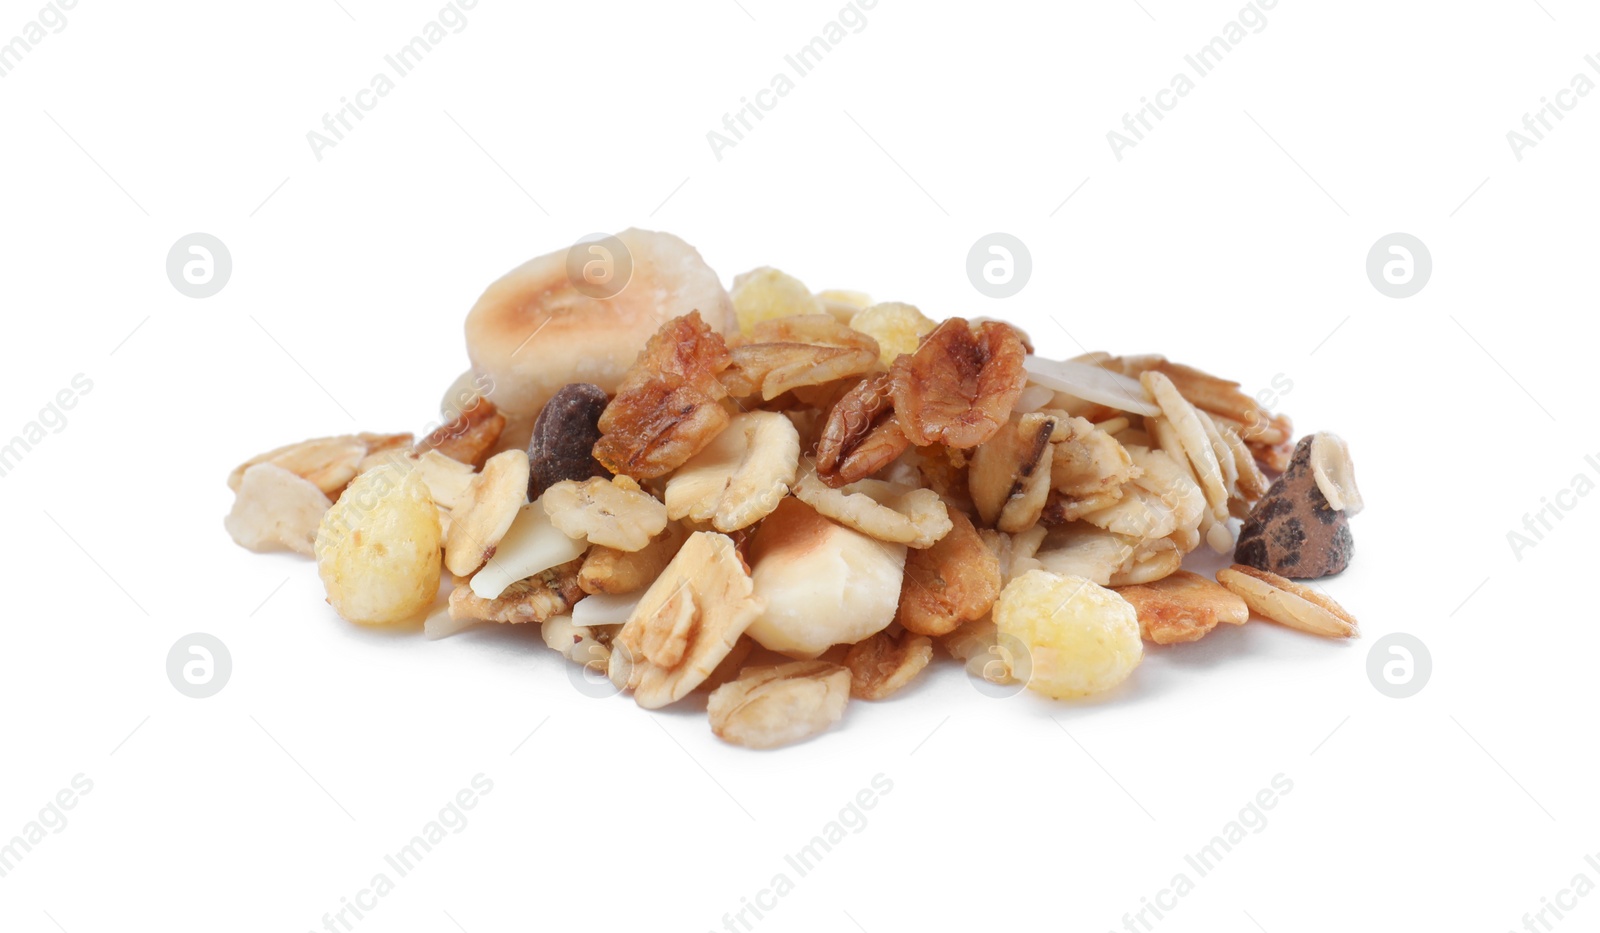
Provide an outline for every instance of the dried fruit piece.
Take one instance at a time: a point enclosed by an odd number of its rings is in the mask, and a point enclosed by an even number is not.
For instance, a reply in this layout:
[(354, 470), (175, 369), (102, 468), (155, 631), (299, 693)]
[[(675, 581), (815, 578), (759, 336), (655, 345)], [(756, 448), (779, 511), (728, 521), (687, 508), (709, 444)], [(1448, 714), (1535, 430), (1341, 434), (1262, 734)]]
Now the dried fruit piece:
[(610, 471), (644, 480), (671, 472), (705, 447), (727, 426), (729, 415), (720, 402), (728, 393), (717, 377), (732, 361), (722, 337), (702, 322), (697, 312), (669, 321), (650, 339), (598, 421), (602, 436), (593, 451), (595, 458)]
[(682, 698), (706, 678), (731, 649), (747, 627), (764, 607), (764, 600), (753, 594), (752, 582), (730, 538), (720, 534), (701, 532), (693, 534), (645, 595), (615, 639), (609, 669), (612, 680), (633, 689), (636, 702), (643, 708), (659, 708)]
[(1156, 582), (1118, 588), (1117, 592), (1135, 608), (1143, 639), (1162, 645), (1197, 641), (1222, 622), (1235, 625), (1243, 625), (1249, 619), (1249, 608), (1241, 598), (1208, 578), (1186, 571), (1179, 571)]
[(934, 490), (868, 479), (859, 481), (837, 489), (830, 488), (821, 481), (812, 462), (806, 459), (793, 489), (794, 495), (825, 516), (881, 541), (907, 545), (914, 548), (929, 547), (949, 532), (952, 525), (948, 509)]
[(354, 479), (337, 502), (323, 517), (314, 547), (320, 575), (330, 603), (343, 619), (362, 624), (385, 624), (400, 621), (425, 611), (433, 602), (439, 588), (441, 533), (437, 510), (419, 474), (388, 466), (372, 470)]
[(1022, 365), (1025, 351), (1018, 331), (997, 321), (971, 325), (963, 318), (950, 318), (934, 329), (915, 353), (897, 359), (893, 367), (895, 409), (907, 436), (917, 446), (939, 443), (962, 449), (974, 447), (990, 438), (1006, 422), (1027, 378)]
[(452, 511), (449, 535), (445, 543), (445, 566), (458, 577), (464, 577), (476, 570), (492, 555), (524, 504), (528, 473), (527, 455), (519, 450), (511, 450), (492, 457), (472, 483), (467, 504)]
[(434, 449), (446, 456), (466, 464), (478, 465), (499, 439), (506, 424), (506, 418), (492, 402), (480, 397), (472, 400), (470, 405), (463, 408), (457, 418), (437, 429), (415, 445), (414, 452), (420, 455)]
[(489, 397), (511, 421), (534, 418), (559, 389), (572, 382), (592, 382), (607, 391), (615, 391), (649, 337), (671, 319), (697, 310), (712, 330), (728, 334), (734, 327), (731, 302), (719, 279), (692, 246), (669, 234), (630, 228), (604, 241), (579, 243), (531, 260), (489, 286), (467, 316), (465, 329), (468, 353)]
[(577, 585), (579, 562), (574, 560), (513, 583), (497, 597), (489, 600), (479, 596), (467, 585), (458, 585), (449, 598), (449, 611), (452, 619), (457, 621), (472, 620), (506, 624), (540, 623), (571, 610), (585, 595)]
[[(926, 549), (911, 551), (907, 556), (896, 619), (901, 626), (914, 633), (933, 636), (946, 634), (965, 622), (981, 617), (989, 612), (1001, 589), (1001, 562), (968, 518), (959, 512), (951, 511), (952, 530), (938, 542)], [(1009, 544), (1010, 538), (1001, 536)]]
[(368, 455), (411, 445), (412, 436), (408, 434), (364, 434), (318, 438), (284, 446), (252, 458), (234, 469), (228, 479), (229, 488), (237, 493), (242, 482), (245, 471), (258, 463), (270, 462), (314, 483), (326, 496), (336, 496), (357, 474), (361, 463)]
[(1059, 420), (1046, 413), (1029, 413), (1008, 424), (972, 453), (968, 473), (968, 487), (981, 520), (1005, 532), (1020, 532), (1035, 525), (1042, 515), (1051, 487), (1053, 445), (1051, 441)]
[(707, 707), (713, 733), (732, 744), (759, 749), (774, 748), (803, 740), (824, 731), (841, 717), (850, 695), (851, 677), (847, 669), (838, 665), (819, 661), (799, 661), (775, 666), (746, 669), (739, 678), (723, 685), (711, 694)]
[(739, 329), (743, 334), (750, 334), (758, 324), (766, 321), (795, 315), (818, 314), (826, 313), (826, 306), (799, 280), (771, 267), (761, 267), (736, 276), (730, 293)]
[(560, 388), (541, 411), (534, 424), (528, 447), (530, 470), (528, 497), (530, 501), (537, 499), (553, 484), (566, 480), (581, 481), (610, 474), (593, 455), (594, 447), (601, 437), (599, 421), (610, 400), (603, 389), (591, 383), (573, 383)]
[(666, 514), (674, 520), (687, 518), (697, 522), (710, 522), (718, 531), (730, 532), (750, 526), (772, 512), (796, 478), (800, 453), (800, 437), (793, 424), (783, 413), (759, 411), (734, 416), (727, 427), (711, 444), (684, 464), (666, 483), (664, 495)]
[(863, 309), (850, 317), (849, 326), (874, 338), (879, 345), (881, 362), (887, 368), (901, 355), (914, 353), (925, 336), (933, 331), (937, 325), (912, 305), (899, 302), (884, 302)]
[(768, 649), (799, 658), (814, 658), (835, 644), (853, 644), (887, 627), (895, 618), (907, 548), (882, 542), (827, 520), (801, 501), (787, 498), (757, 529), (748, 549), (755, 594), (766, 602), (765, 609), (748, 628), (748, 634)]
[(1349, 511), (1334, 508), (1317, 479), (1315, 469), (1316, 435), (1300, 440), (1291, 462), (1249, 514), (1241, 528), (1234, 556), (1238, 563), (1291, 578), (1308, 579), (1338, 574), (1347, 567), (1353, 552), (1353, 539), (1348, 520)]
[(584, 538), (590, 543), (629, 552), (642, 549), (665, 528), (668, 520), (666, 507), (656, 498), (641, 490), (637, 483), (624, 475), (612, 479), (592, 478), (581, 483), (567, 480), (552, 485), (540, 499), (552, 524), (572, 538)]
[(1083, 578), (1032, 571), (1011, 582), (1001, 593), (993, 615), (1000, 634), (1016, 638), (1028, 649), (1030, 666), (1028, 688), (1055, 698), (1072, 698), (1104, 692), (1122, 683), (1140, 663), (1143, 653), (1138, 620), (1133, 607), (1118, 594)]
[(591, 547), (585, 558), (579, 580), (582, 589), (589, 594), (631, 594), (642, 590), (656, 579), (670, 562), (687, 538), (689, 533), (676, 523), (672, 523), (643, 548), (632, 553), (605, 547)]
[(263, 552), (284, 549), (305, 555), (312, 555), (318, 527), (332, 503), (315, 484), (271, 462), (263, 462), (252, 466), (244, 472), (233, 507), (224, 520), (225, 528), (236, 543), (252, 551)]
[[(1057, 401), (1069, 398), (1119, 411), (1126, 411), (1145, 416), (1154, 416), (1160, 412), (1136, 381), (1118, 372), (1104, 368), (1092, 356), (1066, 361), (1048, 360), (1029, 355), (1024, 362), (1028, 376), (1032, 381), (1058, 391)], [(1081, 415), (1085, 412), (1074, 408), (1072, 413)]]
[(851, 674), (851, 695), (856, 698), (870, 700), (886, 699), (908, 683), (927, 666), (932, 656), (932, 639), (922, 635), (903, 631), (896, 635), (880, 632), (854, 645), (845, 655), (844, 662)]
[(1278, 575), (1239, 564), (1217, 572), (1217, 581), (1241, 597), (1256, 614), (1288, 627), (1326, 637), (1356, 637), (1359, 633), (1358, 621), (1334, 600), (1306, 586), (1295, 583)]
[(497, 599), (514, 583), (582, 556), (587, 544), (583, 540), (571, 538), (551, 523), (540, 501), (521, 507), (485, 566), (472, 576), (470, 583), (473, 593), (484, 599)]
[(901, 429), (893, 410), (892, 379), (886, 372), (869, 376), (853, 385), (830, 407), (817, 444), (816, 460), (818, 472), (826, 484), (836, 488), (869, 477), (890, 464), (910, 447), (910, 442)]

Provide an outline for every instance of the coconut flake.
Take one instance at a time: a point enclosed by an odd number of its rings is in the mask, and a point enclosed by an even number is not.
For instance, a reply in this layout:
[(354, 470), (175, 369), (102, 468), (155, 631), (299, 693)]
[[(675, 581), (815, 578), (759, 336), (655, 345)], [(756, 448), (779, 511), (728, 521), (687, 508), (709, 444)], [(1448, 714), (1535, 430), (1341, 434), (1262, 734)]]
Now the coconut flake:
[(1133, 413), (1151, 417), (1160, 415), (1161, 411), (1150, 399), (1138, 381), (1120, 373), (1097, 366), (1078, 362), (1049, 360), (1031, 355), (1025, 357), (1025, 366), (1033, 382), (1086, 401)]

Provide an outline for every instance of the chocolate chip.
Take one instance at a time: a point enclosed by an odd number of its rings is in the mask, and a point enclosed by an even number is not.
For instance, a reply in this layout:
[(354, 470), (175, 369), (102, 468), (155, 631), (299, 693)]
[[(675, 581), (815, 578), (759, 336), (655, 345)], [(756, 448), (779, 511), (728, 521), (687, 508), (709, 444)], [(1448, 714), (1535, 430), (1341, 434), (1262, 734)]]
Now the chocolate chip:
[(593, 457), (593, 449), (601, 434), (597, 422), (610, 400), (604, 390), (594, 384), (574, 383), (564, 387), (553, 396), (536, 419), (528, 449), (530, 472), (528, 497), (533, 501), (553, 484), (567, 480), (581, 481), (594, 477), (608, 477), (612, 475)]
[(1235, 560), (1241, 564), (1296, 579), (1314, 578), (1340, 573), (1348, 564), (1354, 548), (1346, 511), (1332, 509), (1317, 484), (1309, 463), (1311, 437), (1299, 441), (1288, 469), (1274, 482), (1243, 523), (1235, 552)]

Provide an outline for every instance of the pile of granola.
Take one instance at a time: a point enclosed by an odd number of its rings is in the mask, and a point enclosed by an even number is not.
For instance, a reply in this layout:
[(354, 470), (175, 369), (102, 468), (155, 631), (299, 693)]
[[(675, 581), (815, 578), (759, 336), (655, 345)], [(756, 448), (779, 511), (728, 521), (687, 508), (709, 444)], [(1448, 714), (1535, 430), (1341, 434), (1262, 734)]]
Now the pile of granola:
[[(1036, 357), (1027, 334), (1000, 320), (930, 319), (915, 307), (848, 292), (817, 293), (773, 268), (746, 273), (725, 293), (691, 248), (667, 234), (625, 231), (636, 280), (614, 295), (573, 280), (561, 253), (538, 259), (491, 287), (467, 324), (473, 367), (446, 396), (447, 424), (425, 436), (364, 434), (304, 441), (251, 458), (228, 478), (237, 498), (225, 526), (241, 546), (314, 555), (332, 607), (347, 621), (380, 626), (423, 617), (431, 638), (483, 623), (538, 623), (547, 645), (654, 709), (706, 691), (711, 730), (728, 742), (761, 749), (803, 740), (838, 722), (851, 699), (886, 700), (916, 678), (942, 648), (975, 675), (1064, 699), (1109, 691), (1131, 676), (1149, 643), (1195, 642), (1221, 623), (1243, 624), (1254, 614), (1299, 630), (1339, 639), (1357, 634), (1355, 619), (1324, 595), (1290, 580), (1341, 572), (1352, 554), (1348, 520), (1362, 506), (1346, 444), (1329, 433), (1294, 440), (1288, 417), (1268, 411), (1235, 384), (1159, 356), (1090, 354), (1059, 362)], [(1181, 567), (1202, 546), (1240, 561), (1211, 580)], [(576, 334), (541, 351), (538, 334), (554, 321)], [(537, 366), (503, 346), (521, 335)]]

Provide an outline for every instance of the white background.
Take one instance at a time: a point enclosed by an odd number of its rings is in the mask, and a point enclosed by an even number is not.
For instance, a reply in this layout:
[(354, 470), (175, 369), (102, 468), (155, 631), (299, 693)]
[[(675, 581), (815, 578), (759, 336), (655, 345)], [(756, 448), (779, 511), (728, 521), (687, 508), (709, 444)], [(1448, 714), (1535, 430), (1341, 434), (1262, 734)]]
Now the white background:
[[(705, 136), (839, 12), (838, 2), (528, 4), (486, 0), (339, 145), (315, 159), (305, 136), (437, 13), (438, 3), (312, 0), (273, 4), (83, 2), (0, 83), (0, 264), (7, 304), (0, 437), (16, 433), (79, 372), (95, 387), (0, 485), (12, 586), (0, 656), (0, 841), (14, 834), (80, 772), (95, 788), (0, 884), (0, 928), (10, 931), (315, 930), (479, 772), (495, 784), (453, 834), (354, 928), (378, 931), (715, 929), (784, 870), (796, 882), (759, 930), (1114, 929), (1158, 891), (1277, 774), (1294, 782), (1268, 820), (1159, 922), (1157, 930), (1512, 929), (1573, 881), (1600, 844), (1593, 780), (1594, 539), (1600, 507), (1586, 499), (1519, 561), (1505, 537), (1600, 454), (1591, 403), (1599, 95), (1588, 97), (1518, 162), (1505, 136), (1600, 53), (1600, 18), (1575, 0), (1463, 4), (1283, 1), (1141, 144), (1115, 159), (1105, 136), (1239, 12), (1238, 2), (916, 4), (885, 0), (739, 144), (715, 158)], [(811, 743), (764, 755), (720, 744), (697, 708), (656, 713), (580, 695), (532, 630), (473, 632), (446, 641), (354, 628), (331, 614), (309, 561), (247, 554), (222, 533), (228, 469), (260, 450), (313, 435), (422, 428), (465, 359), (459, 322), (485, 284), (528, 257), (631, 225), (671, 230), (695, 244), (724, 280), (761, 263), (943, 315), (1004, 315), (1029, 328), (1043, 353), (1162, 352), (1265, 390), (1279, 373), (1294, 383), (1279, 403), (1302, 430), (1335, 429), (1351, 442), (1368, 508), (1355, 522), (1356, 564), (1324, 587), (1363, 621), (1363, 639), (1339, 645), (1256, 622), (1191, 645), (1153, 650), (1127, 686), (1092, 704), (985, 698), (949, 663), (889, 703), (853, 703), (840, 727)], [(1022, 237), (1035, 259), (1032, 281), (1014, 299), (983, 299), (965, 278), (967, 248), (993, 230)], [(1433, 680), (1411, 700), (1381, 697), (1365, 675), (1369, 645), (1390, 631), (1411, 631), (1432, 649)], [(181, 697), (166, 680), (167, 648), (193, 631), (213, 632), (232, 649), (232, 682), (207, 701)], [(1363, 272), (1368, 247), (1394, 230), (1418, 235), (1433, 252), (1432, 281), (1406, 301), (1380, 296)], [(233, 252), (233, 279), (213, 299), (181, 297), (164, 274), (168, 247), (195, 230), (218, 235)], [(893, 782), (868, 819), (803, 879), (784, 863), (880, 773)], [(39, 1), (2, 0), (0, 42), (20, 33)], [(1600, 897), (1584, 898), (1556, 929), (1594, 929)]]

